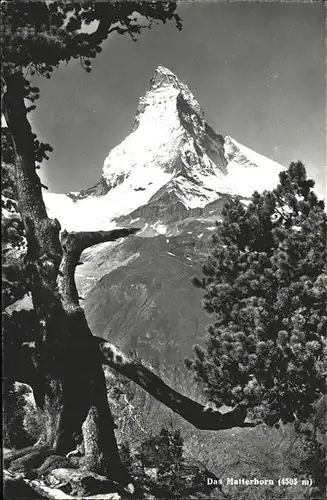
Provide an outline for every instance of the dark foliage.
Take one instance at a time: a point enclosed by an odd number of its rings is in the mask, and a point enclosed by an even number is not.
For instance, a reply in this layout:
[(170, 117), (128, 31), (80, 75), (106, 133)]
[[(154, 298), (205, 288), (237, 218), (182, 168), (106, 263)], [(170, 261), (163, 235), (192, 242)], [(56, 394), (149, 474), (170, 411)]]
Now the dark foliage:
[(271, 425), (277, 424), (281, 418), (283, 422), (306, 421), (314, 412), (314, 404), (325, 390), (324, 336), (327, 322), (326, 303), (326, 218), (323, 202), (318, 200), (313, 190), (314, 181), (307, 179), (305, 168), (301, 162), (291, 163), (288, 170), (280, 173), (280, 182), (275, 190), (261, 194), (254, 192), (250, 204), (246, 207), (238, 200), (230, 200), (224, 208), (222, 221), (218, 223), (212, 252), (203, 268), (203, 278), (194, 280), (194, 284), (204, 289), (203, 307), (213, 318), (213, 322), (208, 328), (206, 348), (195, 346), (195, 359), (186, 361), (187, 366), (193, 370), (198, 381), (202, 382), (210, 400), (219, 406), (242, 404), (248, 408), (250, 417)]
[(145, 493), (153, 495), (157, 498), (190, 498), (209, 498), (213, 490), (215, 490), (215, 499), (221, 498), (216, 488), (207, 486), (207, 477), (216, 478), (203, 464), (189, 459), (184, 456), (184, 442), (179, 430), (170, 430), (163, 427), (159, 433), (144, 440), (133, 454), (128, 443), (122, 443), (120, 449), (120, 453), (123, 462), (134, 478), (139, 489), (138, 493), (142, 498)]
[(326, 454), (326, 398), (324, 397), (319, 400), (315, 406), (316, 412), (310, 422), (303, 423), (296, 421), (294, 426), (296, 434), (296, 438), (292, 443), (287, 452), (290, 459), (291, 468), (298, 477), (307, 478), (311, 478), (313, 483), (313, 487), (310, 492), (310, 498), (319, 499), (324, 497), (326, 491), (327, 483)]
[(3, 399), (3, 443), (4, 447), (13, 448), (21, 448), (33, 444), (33, 441), (24, 427), (25, 407), (26, 403), (25, 398), (26, 392), (26, 386), (5, 382), (3, 385), (3, 391), (2, 395)]

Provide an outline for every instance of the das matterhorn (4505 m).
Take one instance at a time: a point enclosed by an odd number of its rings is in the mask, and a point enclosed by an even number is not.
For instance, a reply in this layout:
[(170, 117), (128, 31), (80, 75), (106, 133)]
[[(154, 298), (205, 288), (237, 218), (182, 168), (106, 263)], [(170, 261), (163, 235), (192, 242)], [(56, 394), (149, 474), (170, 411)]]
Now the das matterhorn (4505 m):
[[(84, 191), (64, 194), (44, 193), (45, 202), (50, 216), (58, 218), (62, 227), (68, 230), (103, 230), (115, 227), (118, 221), (122, 222), (122, 216), (127, 216), (138, 210), (138, 215), (147, 214), (148, 226), (167, 226), (167, 211), (170, 219), (174, 219), (174, 209), (185, 214), (194, 209), (201, 209), (214, 202), (225, 199), (228, 194), (250, 197), (254, 190), (261, 192), (265, 189), (271, 189), (277, 185), (279, 172), (283, 169), (281, 165), (249, 149), (230, 137), (217, 134), (206, 122), (201, 107), (187, 86), (166, 68), (159, 66), (150, 81), (149, 89), (140, 100), (131, 133), (117, 146), (111, 150), (104, 162), (101, 180), (97, 185)], [(165, 221), (155, 217), (152, 208), (152, 215), (149, 220), (150, 206), (165, 208)], [(140, 217), (140, 222), (145, 224), (144, 217)]]

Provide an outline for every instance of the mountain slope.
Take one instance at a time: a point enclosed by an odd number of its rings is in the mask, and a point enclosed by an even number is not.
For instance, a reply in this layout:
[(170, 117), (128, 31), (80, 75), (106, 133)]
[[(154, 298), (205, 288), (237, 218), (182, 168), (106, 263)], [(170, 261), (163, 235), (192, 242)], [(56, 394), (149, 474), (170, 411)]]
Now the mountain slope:
[(224, 194), (237, 194), (244, 197), (250, 196), (254, 190), (271, 189), (277, 182), (279, 173), (284, 167), (243, 146), (229, 136), (224, 137), (216, 133), (205, 121), (203, 111), (188, 87), (167, 69), (159, 66), (150, 81), (149, 91), (140, 100), (131, 133), (117, 146), (108, 155), (104, 162), (101, 180), (94, 187), (81, 192), (63, 194), (43, 193), (50, 216), (59, 218), (63, 228), (70, 230), (86, 230), (107, 229), (115, 226), (117, 217), (125, 216), (150, 202), (155, 198), (160, 201), (162, 196), (166, 203), (173, 198), (183, 211), (205, 206), (218, 199)]
[[(85, 310), (91, 330), (101, 336), (111, 340), (125, 350), (136, 350), (139, 355), (150, 362), (168, 362), (172, 364), (182, 364), (184, 355), (191, 355), (193, 343), (203, 339), (208, 318), (201, 308), (201, 292), (190, 284), (190, 278), (200, 270), (194, 249), (181, 244), (178, 237), (171, 238), (168, 244), (165, 237), (158, 236), (154, 238), (131, 238), (113, 248), (107, 248), (106, 257), (109, 262), (111, 255), (121, 253), (122, 265), (107, 272), (86, 295)], [(81, 286), (83, 277), (78, 280)]]

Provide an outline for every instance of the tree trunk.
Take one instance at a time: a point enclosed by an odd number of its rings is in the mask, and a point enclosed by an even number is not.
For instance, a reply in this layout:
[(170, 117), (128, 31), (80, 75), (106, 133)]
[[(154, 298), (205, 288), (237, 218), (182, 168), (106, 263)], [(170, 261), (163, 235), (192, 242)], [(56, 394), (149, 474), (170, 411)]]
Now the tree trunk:
[[(65, 286), (60, 286), (64, 280), (57, 281), (60, 265), (67, 255), (59, 240), (60, 222), (48, 218), (42, 196), (40, 180), (36, 173), (35, 164), (34, 139), (27, 115), (24, 99), (24, 80), (21, 74), (4, 75), (6, 86), (3, 104), (4, 113), (9, 130), (13, 138), (16, 160), (16, 173), (19, 210), (25, 227), (27, 241), (26, 274), (27, 283), (32, 295), (34, 308), (39, 319), (40, 328), (36, 339), (34, 360), (37, 382), (33, 387), (36, 402), (44, 412), (45, 420), (44, 430), (37, 444), (41, 448), (58, 455), (65, 455), (76, 448), (76, 441), (83, 432), (85, 449), (84, 466), (94, 471), (124, 483), (128, 482), (127, 474), (120, 460), (114, 432), (114, 425), (107, 399), (105, 381), (100, 359), (99, 349), (88, 327), (83, 311), (79, 306), (78, 300), (71, 300)], [(74, 248), (74, 256), (80, 255), (79, 248)]]

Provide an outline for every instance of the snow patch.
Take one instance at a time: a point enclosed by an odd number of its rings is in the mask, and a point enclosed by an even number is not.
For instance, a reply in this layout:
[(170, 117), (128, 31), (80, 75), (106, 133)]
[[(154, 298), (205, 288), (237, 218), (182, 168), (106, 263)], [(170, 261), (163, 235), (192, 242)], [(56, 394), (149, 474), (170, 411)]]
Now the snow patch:
[(163, 235), (165, 235), (167, 231), (167, 226), (163, 224), (162, 225), (159, 221), (152, 225), (152, 227), (156, 233)]
[(134, 224), (132, 223), (136, 222), (140, 220), (140, 217), (133, 219), (130, 221), (130, 224)]
[(226, 193), (248, 197), (252, 195), (255, 190), (260, 192), (272, 189), (278, 184), (279, 178), (279, 174), (285, 167), (272, 160), (262, 155), (239, 143), (234, 139), (226, 135), (224, 145), (225, 155), (228, 160), (228, 164), (227, 168), (228, 172), (227, 176), (222, 181), (222, 188)]
[(6, 312), (11, 315), (14, 311), (28, 310), (32, 310), (33, 306), (32, 297), (30, 293), (26, 293), (23, 298), (16, 301), (5, 309)]

